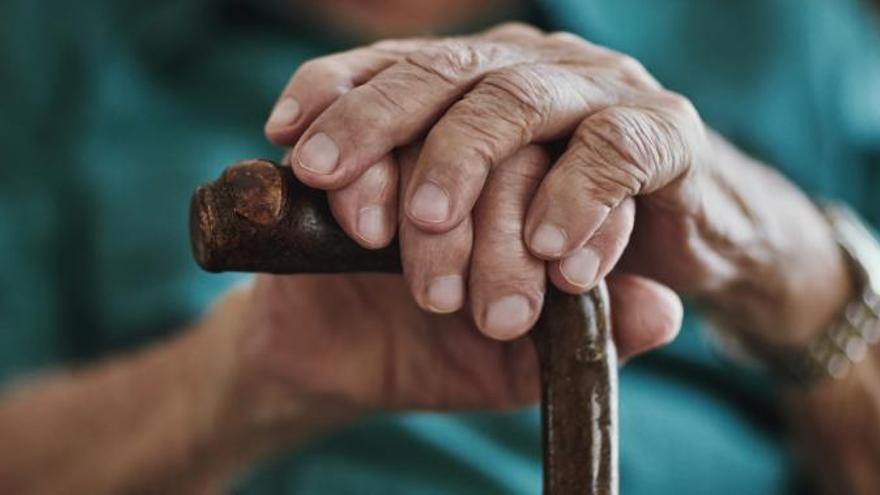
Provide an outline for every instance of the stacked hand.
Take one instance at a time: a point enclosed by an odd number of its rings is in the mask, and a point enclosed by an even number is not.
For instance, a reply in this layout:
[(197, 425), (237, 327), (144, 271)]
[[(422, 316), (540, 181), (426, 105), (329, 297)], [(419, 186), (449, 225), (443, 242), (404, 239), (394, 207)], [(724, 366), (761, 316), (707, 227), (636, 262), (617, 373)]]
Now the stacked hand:
[[(481, 334), (468, 310), (442, 314), (420, 308), (409, 293), (406, 281), (398, 275), (259, 276), (253, 289), (257, 320), (252, 322), (258, 347), (248, 346), (264, 367), (308, 395), (329, 396), (363, 407), (440, 409), (455, 408), (507, 408), (532, 404), (538, 400), (538, 368), (531, 340), (521, 337), (500, 341)], [(516, 276), (543, 286), (545, 262), (530, 256), (522, 242), (522, 226), (528, 201), (548, 166), (547, 154), (532, 145), (516, 153), (494, 170), (475, 210), (474, 249), (471, 279), (481, 280), (492, 290), (491, 278), (506, 274), (511, 288), (518, 289)], [(623, 359), (668, 341), (678, 329), (682, 312), (675, 293), (641, 276), (613, 275), (609, 281), (618, 351)], [(401, 240), (422, 255), (429, 251), (438, 261), (450, 251), (470, 247), (470, 225), (465, 229), (455, 229), (456, 235), (432, 236), (415, 231), (401, 231)], [(410, 147), (398, 154), (402, 177), (407, 177), (416, 160), (418, 150)], [(406, 261), (408, 273), (425, 268)]]
[[(615, 340), (624, 358), (671, 340), (680, 324), (683, 309), (675, 291), (699, 295), (745, 293), (754, 299), (754, 280), (766, 285), (767, 300), (787, 297), (786, 284), (767, 270), (790, 243), (816, 241), (821, 265), (838, 259), (826, 230), (812, 228), (819, 218), (794, 188), (773, 173), (745, 158), (707, 129), (688, 100), (661, 87), (636, 60), (566, 33), (546, 34), (524, 25), (506, 25), (471, 37), (393, 40), (305, 62), (293, 75), (265, 126), (270, 141), (292, 149), (285, 158), (299, 179), (310, 186), (327, 190), (334, 214), (347, 233), (366, 248), (384, 247), (399, 232), (405, 282), (393, 277), (259, 277), (256, 304), (266, 357), (276, 371), (302, 389), (372, 406), (445, 407), (522, 405), (538, 398), (533, 350), (521, 338), (539, 316), (547, 278), (565, 292), (585, 292), (607, 275), (612, 299)], [(754, 208), (754, 183), (778, 189), (780, 198), (795, 206), (789, 216)], [(775, 224), (793, 219), (809, 226), (800, 239), (777, 234)], [(768, 311), (767, 327), (780, 327)]]
[[(689, 101), (662, 88), (636, 61), (568, 34), (546, 34), (522, 25), (508, 25), (470, 37), (389, 41), (307, 62), (294, 74), (265, 127), (269, 139), (291, 149), (286, 159), (302, 182), (328, 191), (335, 218), (356, 241), (369, 248), (384, 246), (399, 232), (405, 275), (258, 276), (242, 290), (232, 291), (192, 330), (153, 348), (11, 392), (0, 404), (0, 433), (7, 448), (0, 453), (0, 492), (90, 493), (213, 491), (240, 465), (268, 452), (295, 446), (367, 409), (504, 408), (531, 404), (539, 398), (535, 350), (524, 335), (540, 313), (546, 279), (568, 293), (584, 292), (607, 276), (615, 342), (623, 360), (673, 338), (683, 318), (678, 293), (693, 295), (758, 350), (806, 349), (855, 296), (853, 278), (824, 218), (796, 186), (707, 131)], [(836, 478), (832, 493), (878, 493), (878, 442), (868, 434), (878, 424), (878, 356), (874, 353), (843, 380), (785, 391), (811, 452), (822, 452), (816, 471)]]

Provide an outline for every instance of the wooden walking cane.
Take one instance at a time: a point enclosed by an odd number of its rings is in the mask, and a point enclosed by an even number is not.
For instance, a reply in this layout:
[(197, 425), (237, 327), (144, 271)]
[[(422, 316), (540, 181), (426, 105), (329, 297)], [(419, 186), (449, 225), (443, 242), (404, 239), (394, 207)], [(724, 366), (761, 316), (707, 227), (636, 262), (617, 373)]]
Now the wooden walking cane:
[[(333, 220), (323, 192), (310, 189), (298, 182), (288, 168), (264, 160), (248, 160), (228, 167), (217, 181), (202, 186), (194, 193), (191, 210), (191, 237), (194, 254), (199, 264), (209, 272), (240, 271), (282, 274), (364, 272), (401, 272), (401, 264), (396, 244), (381, 250), (367, 250), (354, 243)], [(541, 370), (544, 465), (544, 493), (551, 495), (617, 495), (617, 359), (611, 335), (607, 292), (603, 284), (585, 296), (571, 296), (551, 288), (547, 292), (542, 313), (531, 334), (537, 349)]]

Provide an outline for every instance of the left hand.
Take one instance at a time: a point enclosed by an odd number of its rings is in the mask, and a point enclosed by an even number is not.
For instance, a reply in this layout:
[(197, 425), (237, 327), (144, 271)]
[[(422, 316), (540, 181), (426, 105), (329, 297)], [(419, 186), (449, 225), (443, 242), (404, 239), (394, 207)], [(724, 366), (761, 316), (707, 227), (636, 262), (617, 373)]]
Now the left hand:
[[(393, 409), (408, 408), (448, 409), (465, 407), (502, 408), (528, 405), (537, 400), (538, 369), (532, 344), (527, 338), (496, 340), (477, 332), (472, 317), (463, 311), (443, 316), (419, 310), (401, 276), (386, 274), (304, 275), (282, 276), (264, 274), (256, 277), (242, 304), (227, 312), (239, 315), (242, 341), (233, 347), (249, 350), (244, 356), (257, 377), (246, 382), (256, 384), (278, 376), (299, 399), (329, 398), (348, 409), (369, 408)], [(528, 146), (494, 169), (473, 215), (482, 228), (473, 234), (471, 281), (493, 290), (501, 289), (493, 278), (513, 268), (523, 281), (518, 290), (531, 283), (540, 283), (536, 298), (543, 294), (544, 262), (529, 255), (522, 241), (522, 224), (530, 198), (549, 162), (539, 146)], [(615, 274), (607, 279), (611, 301), (613, 337), (621, 362), (673, 339), (681, 323), (682, 308), (677, 296), (669, 289), (644, 277)], [(432, 252), (436, 261), (471, 246), (470, 238), (458, 230), (429, 242), (415, 232), (401, 230), (401, 240), (410, 244), (416, 252)], [(404, 181), (415, 164), (418, 149), (409, 146), (396, 153)], [(406, 272), (419, 274), (422, 269), (404, 263)], [(486, 212), (487, 205), (504, 205), (501, 210)]]
[[(548, 276), (561, 290), (582, 293), (611, 271), (628, 247), (625, 266), (685, 293), (740, 297), (770, 301), (769, 309), (789, 306), (786, 275), (772, 267), (807, 257), (817, 269), (797, 265), (798, 274), (821, 280), (840, 271), (839, 256), (821, 218), (795, 187), (736, 151), (707, 129), (688, 99), (662, 88), (636, 60), (566, 33), (546, 34), (524, 25), (506, 25), (472, 36), (441, 39), (392, 40), (305, 63), (291, 79), (265, 129), (275, 144), (294, 146), (288, 158), (297, 177), (310, 186), (330, 190), (330, 201), (343, 228), (364, 246), (377, 247), (389, 242), (395, 230), (398, 172), (390, 151), (425, 137), (418, 159), (401, 188), (401, 232), (418, 232), (421, 239), (467, 231), (480, 232), (482, 220), (504, 210), (504, 204), (486, 205), (481, 196), (488, 179), (503, 161), (531, 143), (568, 142), (565, 150), (543, 177), (531, 200), (521, 234), (532, 256), (549, 261)], [(486, 279), (470, 279), (470, 296), (478, 327), (487, 335), (508, 340), (529, 329), (540, 308), (538, 274), (511, 271)], [(463, 296), (446, 298), (444, 305), (431, 304), (432, 287), (437, 280), (465, 279), (467, 263), (502, 255), (504, 242), (485, 252), (460, 249), (455, 254), (411, 247), (403, 235), (401, 248), (405, 266), (421, 267), (417, 274), (406, 273), (416, 300), (424, 309), (447, 313), (462, 306)], [(529, 312), (519, 325), (495, 326), (490, 319), (493, 304), (506, 304), (504, 315)], [(821, 322), (831, 305), (816, 314), (810, 301), (797, 301), (806, 318)], [(773, 332), (781, 326), (773, 314), (760, 324)], [(632, 240), (635, 218), (634, 198), (639, 200), (639, 219)], [(479, 198), (479, 209), (492, 214), (471, 215)], [(804, 244), (819, 246), (811, 253), (798, 246)], [(776, 201), (784, 202), (781, 208), (765, 207)], [(793, 237), (790, 225), (802, 225)]]

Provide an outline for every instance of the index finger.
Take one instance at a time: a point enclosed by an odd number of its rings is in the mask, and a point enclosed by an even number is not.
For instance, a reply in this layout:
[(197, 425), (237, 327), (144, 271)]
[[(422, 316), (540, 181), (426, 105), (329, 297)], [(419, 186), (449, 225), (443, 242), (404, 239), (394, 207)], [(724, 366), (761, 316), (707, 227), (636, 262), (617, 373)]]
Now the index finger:
[(311, 123), (294, 150), (294, 172), (300, 180), (310, 186), (323, 189), (335, 189), (349, 184), (370, 165), (395, 148), (416, 141), (439, 116), (485, 74), (492, 70), (524, 59), (527, 55), (508, 44), (485, 40), (448, 39), (427, 45), (380, 72), (368, 82), (355, 88), (335, 101)]
[(280, 146), (293, 146), (310, 123), (334, 101), (398, 60), (402, 55), (389, 48), (379, 48), (371, 46), (313, 59), (304, 63), (296, 70), (279, 97), (265, 124), (264, 132), (269, 141)]

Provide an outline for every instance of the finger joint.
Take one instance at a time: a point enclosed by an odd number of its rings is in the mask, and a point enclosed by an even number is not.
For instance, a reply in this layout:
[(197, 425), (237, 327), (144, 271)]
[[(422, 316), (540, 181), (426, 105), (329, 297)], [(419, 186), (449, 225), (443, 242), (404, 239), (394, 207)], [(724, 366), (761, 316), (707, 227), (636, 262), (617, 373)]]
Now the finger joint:
[(457, 86), (464, 82), (473, 79), (485, 62), (485, 55), (474, 44), (461, 40), (452, 39), (442, 41), (406, 56), (405, 61), (416, 70), (432, 78), (438, 79), (448, 84)]

